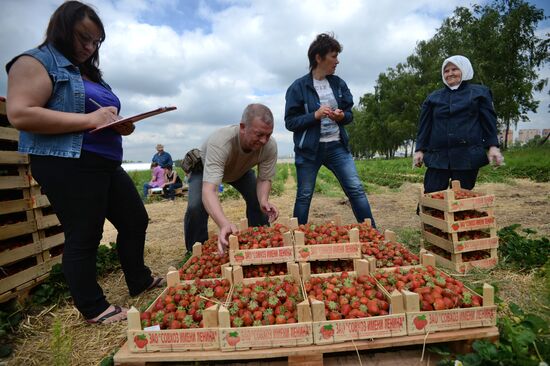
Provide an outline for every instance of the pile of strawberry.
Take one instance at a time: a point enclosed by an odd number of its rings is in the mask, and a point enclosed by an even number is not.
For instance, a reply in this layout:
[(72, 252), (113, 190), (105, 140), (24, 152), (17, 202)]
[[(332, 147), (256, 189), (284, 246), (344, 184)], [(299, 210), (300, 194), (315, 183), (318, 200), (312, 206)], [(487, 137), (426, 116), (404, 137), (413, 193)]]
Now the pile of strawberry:
[(143, 312), (140, 315), (142, 327), (147, 327), (158, 324), (161, 329), (179, 329), (198, 328), (203, 327), (203, 310), (227, 299), (231, 285), (228, 280), (197, 280), (190, 284), (179, 284), (173, 287), (169, 287), (165, 297), (159, 297), (153, 305), (152, 310)]
[(333, 261), (314, 261), (310, 262), (311, 273), (316, 274), (333, 273), (347, 271), (353, 271), (354, 269), (353, 260), (337, 260)]
[(388, 242), (372, 242), (368, 243), (363, 243), (361, 249), (363, 254), (376, 258), (376, 268), (413, 265), (420, 264), (419, 257), (410, 251), (400, 243)]
[(307, 245), (323, 244), (344, 243), (348, 243), (349, 241), (348, 229), (344, 226), (338, 226), (331, 222), (329, 222), (322, 224), (305, 224), (299, 225), (298, 230), (303, 232), (305, 237), (304, 244)]
[(229, 262), (229, 256), (227, 250), (221, 257), (218, 251), (217, 244), (217, 235), (205, 242), (202, 246), (202, 253), (200, 257), (193, 256), (179, 269), (180, 279), (183, 280), (189, 280), (213, 278), (222, 278), (221, 269), (221, 265)]
[[(488, 250), (474, 250), (476, 251), (462, 252), (461, 257), (463, 262), (468, 262), (481, 260), (485, 259), (490, 258), (491, 254)], [(425, 244), (425, 248), (431, 252), (436, 254), (449, 260), (451, 260), (451, 253), (441, 248), (434, 245), (429, 244)]]
[(297, 304), (304, 300), (299, 284), (293, 281), (291, 277), (288, 276), (283, 279), (278, 277), (274, 278), (267, 277), (262, 280), (254, 282), (250, 284), (235, 284), (232, 296), (231, 304), (228, 309), (230, 314), (231, 327), (256, 326), (279, 324), (289, 324), (297, 322)]
[(308, 298), (322, 301), (325, 305), (325, 315), (327, 320), (351, 319), (367, 317), (379, 315), (387, 315), (389, 310), (389, 304), (386, 300), (383, 293), (377, 289), (376, 281), (373, 277), (362, 275), (357, 277), (349, 275), (347, 271), (340, 274), (327, 277), (312, 277), (304, 283)]
[[(454, 221), (460, 221), (483, 217), (488, 216), (487, 212), (475, 210), (463, 210), (465, 211), (454, 212)], [(424, 212), (427, 214), (440, 219), (444, 219), (444, 212), (440, 210), (429, 208), (424, 208)]]
[[(469, 231), (457, 232), (458, 241), (464, 241), (475, 240), (485, 238), (490, 238), (490, 232), (482, 230), (471, 230)], [(429, 232), (442, 238), (446, 240), (452, 240), (452, 234), (446, 233), (439, 229), (427, 224), (424, 224), (424, 229)]]
[(457, 308), (477, 307), (482, 305), (482, 298), (464, 289), (464, 284), (458, 280), (452, 278), (431, 266), (406, 269), (396, 269), (392, 271), (377, 271), (374, 275), (377, 281), (381, 283), (388, 292), (405, 289), (409, 291), (417, 293), (419, 297), (421, 311), (443, 310)]
[(286, 263), (276, 263), (278, 264), (259, 265), (255, 265), (243, 266), (243, 272), (244, 278), (264, 277), (268, 276), (272, 276), (287, 275), (287, 267)]
[(384, 235), (374, 228), (364, 223), (353, 223), (355, 224), (346, 225), (345, 227), (348, 231), (356, 227), (359, 231), (359, 238), (360, 242), (364, 243), (369, 242), (380, 242), (384, 240)]
[(239, 249), (249, 249), (268, 248), (284, 246), (283, 233), (289, 231), (289, 228), (279, 223), (276, 223), (272, 226), (250, 227), (237, 233), (237, 237), (239, 242)]
[[(481, 195), (480, 194), (469, 191), (459, 190), (461, 191), (454, 191), (455, 199), (464, 199), (469, 198), (478, 197)], [(443, 192), (440, 192), (436, 193), (428, 194), (429, 197), (436, 199), (444, 199), (444, 195)]]

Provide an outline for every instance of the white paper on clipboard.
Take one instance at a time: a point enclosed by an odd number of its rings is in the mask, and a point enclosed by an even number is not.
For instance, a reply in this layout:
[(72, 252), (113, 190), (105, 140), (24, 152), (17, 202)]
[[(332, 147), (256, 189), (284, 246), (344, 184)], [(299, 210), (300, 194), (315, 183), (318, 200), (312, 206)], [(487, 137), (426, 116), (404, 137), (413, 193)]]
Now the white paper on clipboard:
[(134, 123), (143, 119), (145, 119), (156, 115), (175, 110), (178, 108), (174, 106), (167, 106), (165, 107), (160, 107), (156, 109), (146, 112), (129, 117), (126, 117), (121, 119), (101, 126), (94, 129), (89, 132), (94, 133), (102, 130), (106, 128), (110, 128), (114, 126), (128, 122)]

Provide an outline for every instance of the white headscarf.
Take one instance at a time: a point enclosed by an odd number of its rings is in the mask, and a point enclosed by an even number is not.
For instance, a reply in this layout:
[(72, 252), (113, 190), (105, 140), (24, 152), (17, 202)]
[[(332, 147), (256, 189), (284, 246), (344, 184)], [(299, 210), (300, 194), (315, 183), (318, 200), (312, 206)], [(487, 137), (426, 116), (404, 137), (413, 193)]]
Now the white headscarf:
[[(443, 82), (446, 86), (453, 90), (457, 89), (461, 85), (462, 81), (470, 80), (473, 78), (474, 72), (473, 68), (468, 58), (460, 55), (454, 55), (444, 60), (442, 66), (441, 71)], [(452, 87), (448, 85), (444, 77), (444, 68), (449, 62), (455, 65), (461, 70), (462, 76), (461, 82), (457, 85)]]

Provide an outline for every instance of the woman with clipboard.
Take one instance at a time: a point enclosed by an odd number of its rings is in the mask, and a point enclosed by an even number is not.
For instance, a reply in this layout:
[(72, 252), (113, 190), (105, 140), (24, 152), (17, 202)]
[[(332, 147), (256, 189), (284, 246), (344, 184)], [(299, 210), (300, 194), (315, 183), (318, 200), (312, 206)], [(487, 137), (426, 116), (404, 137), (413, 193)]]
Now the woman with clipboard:
[(144, 262), (144, 247), (148, 216), (138, 193), (131, 179), (121, 167), (122, 156), (122, 136), (134, 132), (133, 122), (119, 124), (92, 134), (88, 131), (119, 119), (120, 101), (103, 79), (99, 67), (99, 48), (105, 37), (104, 27), (96, 12), (90, 7), (77, 1), (69, 1), (62, 4), (51, 17), (44, 42), (36, 48), (22, 53), (7, 64), (8, 79), (7, 112), (10, 121), (20, 132), (19, 151), (30, 155), (32, 173), (47, 195), (64, 229), (65, 239), (63, 258), (63, 271), (76, 307), (89, 323), (110, 323), (126, 319), (126, 309), (109, 304), (96, 279), (96, 258), (105, 219), (109, 220), (118, 231), (117, 250), (130, 295), (135, 296), (161, 285), (163, 278), (153, 276)]

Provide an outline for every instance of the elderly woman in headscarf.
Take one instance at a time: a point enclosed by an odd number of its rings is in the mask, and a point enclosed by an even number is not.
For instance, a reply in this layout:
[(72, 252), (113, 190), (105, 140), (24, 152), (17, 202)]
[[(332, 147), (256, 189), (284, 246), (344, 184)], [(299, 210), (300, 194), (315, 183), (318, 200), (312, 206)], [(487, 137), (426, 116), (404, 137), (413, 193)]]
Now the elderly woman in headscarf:
[(444, 60), (441, 70), (444, 87), (431, 93), (424, 102), (421, 109), (416, 148), (413, 160), (415, 166), (421, 167), (424, 162), (427, 168), (424, 179), (424, 192), (428, 193), (447, 189), (451, 180), (459, 180), (462, 188), (472, 190), (475, 184), (479, 168), (492, 162), (497, 166), (502, 164), (503, 158), (498, 146), (496, 120), (491, 91), (486, 86), (469, 83), (474, 73), (471, 63), (465, 56), (455, 55)]

